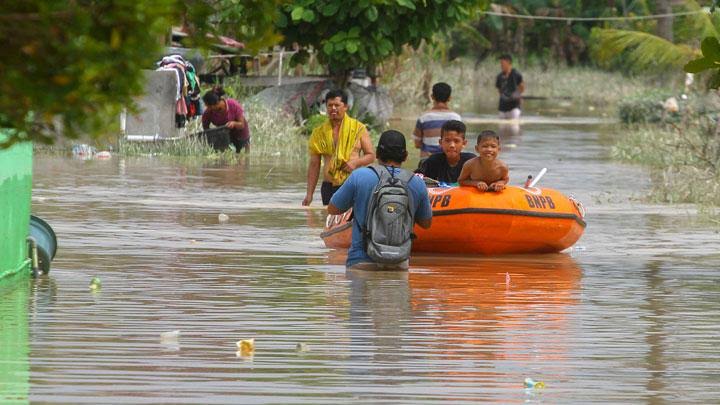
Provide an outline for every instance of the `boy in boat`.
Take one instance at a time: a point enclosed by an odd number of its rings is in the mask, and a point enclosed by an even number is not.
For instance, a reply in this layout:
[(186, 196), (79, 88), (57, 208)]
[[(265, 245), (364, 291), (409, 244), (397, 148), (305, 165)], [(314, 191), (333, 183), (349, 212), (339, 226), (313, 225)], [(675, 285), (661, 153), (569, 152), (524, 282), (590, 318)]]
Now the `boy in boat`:
[(433, 154), (426, 159), (421, 161), (415, 173), (421, 174), (425, 177), (446, 183), (456, 183), (465, 162), (475, 157), (474, 153), (462, 152), (463, 148), (467, 145), (467, 141), (465, 137), (466, 131), (466, 126), (463, 122), (456, 120), (449, 120), (443, 124), (439, 141), (442, 152)]
[(509, 179), (509, 170), (507, 165), (497, 158), (500, 151), (500, 139), (494, 131), (486, 130), (481, 132), (477, 139), (477, 144), (475, 148), (479, 156), (469, 160), (465, 163), (459, 176), (458, 181), (461, 186), (469, 186), (476, 187), (481, 191), (500, 191), (504, 189)]
[(461, 120), (460, 115), (450, 109), (449, 104), (451, 97), (452, 87), (446, 83), (440, 82), (433, 85), (431, 98), (433, 103), (432, 108), (428, 111), (424, 112), (417, 120), (415, 129), (413, 133), (414, 143), (416, 148), (420, 149), (420, 158), (427, 157), (434, 153), (440, 153), (441, 149), (439, 143), (441, 136), (441, 128), (443, 124), (449, 120)]

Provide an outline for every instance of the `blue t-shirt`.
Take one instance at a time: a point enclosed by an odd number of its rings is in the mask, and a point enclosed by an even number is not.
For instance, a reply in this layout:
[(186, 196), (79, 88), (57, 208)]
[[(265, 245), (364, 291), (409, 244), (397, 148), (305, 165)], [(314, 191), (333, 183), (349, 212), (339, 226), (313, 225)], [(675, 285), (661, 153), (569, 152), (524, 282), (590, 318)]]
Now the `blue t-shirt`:
[[(379, 177), (372, 169), (365, 167), (353, 171), (349, 177), (332, 197), (330, 203), (339, 209), (345, 211), (352, 207), (353, 213), (352, 241), (347, 256), (346, 266), (349, 267), (361, 262), (372, 262), (371, 258), (365, 252), (361, 229), (364, 227), (368, 207), (372, 193), (379, 181)], [(431, 219), (432, 213), (428, 193), (423, 180), (414, 175), (408, 185), (414, 206), (416, 220)], [(393, 170), (393, 174), (397, 174), (400, 169), (388, 166), (388, 170)]]

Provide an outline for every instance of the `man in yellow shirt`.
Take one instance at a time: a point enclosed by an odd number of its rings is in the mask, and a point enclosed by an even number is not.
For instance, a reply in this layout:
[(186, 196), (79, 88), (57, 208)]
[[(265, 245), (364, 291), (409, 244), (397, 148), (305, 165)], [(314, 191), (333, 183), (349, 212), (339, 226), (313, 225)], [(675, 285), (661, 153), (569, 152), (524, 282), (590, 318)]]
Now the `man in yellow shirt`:
[(354, 169), (371, 164), (375, 159), (374, 149), (371, 142), (369, 134), (364, 124), (347, 115), (347, 94), (342, 90), (330, 90), (325, 97), (328, 120), (313, 131), (308, 142), (310, 157), (308, 166), (306, 195), (302, 203), (305, 206), (310, 205), (319, 177), (322, 157), (323, 163), (323, 181), (321, 187), (321, 194), (323, 205), (327, 205), (333, 195), (345, 181)]

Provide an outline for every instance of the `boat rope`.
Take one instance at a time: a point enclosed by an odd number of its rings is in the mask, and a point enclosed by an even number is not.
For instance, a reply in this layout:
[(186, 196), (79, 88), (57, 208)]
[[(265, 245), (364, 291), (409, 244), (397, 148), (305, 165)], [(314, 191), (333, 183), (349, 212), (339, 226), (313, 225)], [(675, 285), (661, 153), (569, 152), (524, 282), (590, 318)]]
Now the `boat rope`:
[(540, 20), (563, 21), (571, 22), (576, 21), (613, 21), (636, 20), (644, 20), (693, 15), (704, 13), (710, 13), (706, 10), (702, 9), (699, 10), (671, 13), (647, 15), (629, 16), (594, 17), (571, 17), (549, 16), (544, 16), (521, 14), (513, 14), (500, 12), (486, 11), (480, 11), (480, 13), (486, 15), (521, 19)]

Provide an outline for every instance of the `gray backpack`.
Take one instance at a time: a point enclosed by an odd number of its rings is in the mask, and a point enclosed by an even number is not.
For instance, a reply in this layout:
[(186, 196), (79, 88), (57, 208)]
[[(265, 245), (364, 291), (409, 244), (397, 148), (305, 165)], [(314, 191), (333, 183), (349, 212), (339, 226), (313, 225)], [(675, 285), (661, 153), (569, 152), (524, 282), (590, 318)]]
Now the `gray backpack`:
[(414, 175), (410, 171), (401, 169), (394, 176), (386, 167), (376, 164), (367, 166), (378, 175), (379, 181), (370, 199), (366, 217), (364, 233), (365, 250), (369, 257), (378, 263), (389, 264), (398, 264), (408, 259), (410, 255), (413, 228), (414, 224), (414, 207), (412, 195), (407, 186)]

